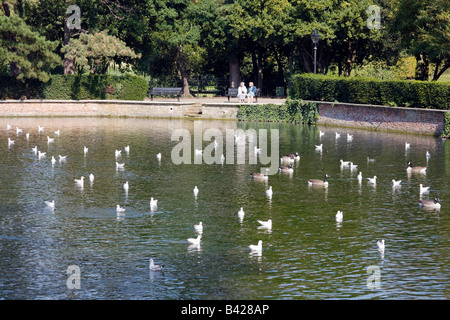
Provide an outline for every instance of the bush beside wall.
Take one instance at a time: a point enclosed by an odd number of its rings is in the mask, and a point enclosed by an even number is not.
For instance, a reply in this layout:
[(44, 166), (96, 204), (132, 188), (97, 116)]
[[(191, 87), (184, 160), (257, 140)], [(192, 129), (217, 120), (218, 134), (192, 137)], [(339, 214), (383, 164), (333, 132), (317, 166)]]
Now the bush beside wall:
[(298, 74), (293, 77), (291, 87), (289, 93), (289, 97), (293, 99), (298, 99), (322, 101), (353, 103), (408, 107), (442, 109), (450, 109), (450, 84), (439, 82), (430, 82), (402, 80), (382, 80), (367, 78), (345, 78), (320, 75), (302, 74)]
[(29, 81), (25, 83), (4, 76), (0, 77), (0, 99), (19, 99), (25, 96), (28, 99), (70, 100), (100, 100), (104, 99), (125, 100), (143, 100), (147, 95), (148, 87), (148, 83), (144, 78), (129, 74), (119, 75), (121, 76), (103, 75), (52, 75), (50, 79), (46, 84), (38, 81)]

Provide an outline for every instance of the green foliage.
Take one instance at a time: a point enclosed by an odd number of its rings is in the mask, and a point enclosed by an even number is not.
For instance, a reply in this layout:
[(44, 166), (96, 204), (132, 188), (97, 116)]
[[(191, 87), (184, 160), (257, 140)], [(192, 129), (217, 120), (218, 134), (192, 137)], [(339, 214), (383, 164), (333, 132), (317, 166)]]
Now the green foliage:
[(285, 122), (298, 124), (302, 123), (307, 124), (314, 124), (318, 118), (318, 113), (317, 104), (312, 102), (305, 102), (297, 100), (292, 100), (288, 99), (284, 104), (280, 105), (273, 104), (257, 105), (240, 105), (237, 116), (238, 120), (245, 121), (272, 122)]
[(0, 99), (19, 99), (24, 95), (29, 99), (69, 100), (109, 99), (114, 100), (142, 100), (147, 96), (148, 86), (148, 81), (141, 77), (129, 74), (125, 74), (120, 76), (100, 75), (52, 75), (49, 81), (44, 84), (36, 81), (25, 84), (15, 81), (11, 81), (10, 77), (0, 77), (0, 81), (3, 90), (0, 93)]
[(0, 16), (0, 70), (4, 74), (8, 74), (14, 78), (23, 81), (30, 79), (37, 79), (44, 82), (48, 81), (50, 70), (63, 61), (54, 52), (58, 43), (49, 41), (42, 36), (35, 32), (18, 16), (13, 15), (9, 17)]
[(335, 101), (353, 103), (384, 105), (407, 107), (429, 108), (440, 109), (449, 109), (450, 97), (450, 84), (446, 83), (398, 80), (382, 80), (367, 78), (359, 78), (353, 77), (347, 78), (333, 77), (321, 75), (299, 74), (293, 77), (292, 84), (289, 94), (292, 99), (299, 99), (321, 101)]
[(444, 124), (445, 122), (444, 129), (441, 136), (446, 138), (450, 138), (450, 112), (445, 112), (445, 119)]

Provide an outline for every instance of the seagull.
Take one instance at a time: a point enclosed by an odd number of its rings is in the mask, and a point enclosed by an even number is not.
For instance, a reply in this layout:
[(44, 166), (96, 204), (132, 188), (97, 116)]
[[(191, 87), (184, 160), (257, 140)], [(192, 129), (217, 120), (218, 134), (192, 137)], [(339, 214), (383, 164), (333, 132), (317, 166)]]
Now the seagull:
[(351, 135), (347, 133), (347, 141), (349, 142), (353, 140), (353, 135)]
[(253, 251), (261, 252), (262, 250), (262, 240), (259, 240), (257, 245), (249, 245), (250, 250)]
[(341, 167), (348, 166), (349, 166), (351, 162), (349, 161), (343, 161), (341, 158), (340, 163)]
[(340, 134), (336, 132), (335, 135), (336, 140), (337, 139), (340, 138)]
[(200, 220), (199, 224), (194, 224), (194, 228), (198, 233), (202, 233), (203, 231), (203, 225), (201, 221)]
[(128, 145), (124, 147), (125, 152), (128, 154), (129, 154), (130, 150), (130, 146)]
[(431, 156), (429, 152), (430, 151), (426, 151), (426, 159), (428, 160)]
[(117, 213), (121, 213), (125, 212), (125, 208), (121, 207), (118, 203), (116, 207), (116, 211)]
[(367, 157), (367, 161), (368, 163), (370, 162), (374, 162), (377, 160), (372, 158)]
[(156, 156), (159, 162), (160, 160), (161, 162), (161, 153), (158, 153)]
[(7, 123), (6, 130), (10, 130), (12, 127), (9, 123), (8, 125)]
[(151, 258), (149, 261), (149, 269), (152, 271), (161, 271), (164, 267), (164, 265), (156, 265), (154, 264), (154, 260)]
[(410, 148), (410, 143), (405, 142), (405, 150), (409, 150)]
[(56, 163), (56, 158), (55, 160), (54, 156), (52, 156), (51, 163), (54, 164)]
[(196, 237), (198, 238), (188, 238), (187, 241), (191, 243), (193, 245), (199, 246), (201, 242), (201, 238), (202, 236), (201, 234)]
[(319, 152), (323, 151), (323, 144), (319, 144), (321, 145), (316, 145), (315, 148), (316, 151), (321, 151)]
[(54, 132), (56, 136), (60, 136), (60, 130), (59, 129), (55, 131)]
[(363, 178), (362, 176), (362, 172), (359, 172), (358, 176), (357, 176), (359, 183), (361, 183)]
[(16, 133), (17, 135), (23, 131), (23, 129), (21, 129), (18, 127), (16, 127)]
[(221, 163), (223, 164), (225, 161), (225, 157), (223, 153), (220, 158)]
[(402, 180), (395, 181), (397, 180), (393, 179), (392, 182), (393, 187), (400, 187), (401, 185)]
[(84, 176), (80, 176), (82, 177), (79, 179), (74, 179), (74, 182), (78, 184), (79, 186), (83, 187), (84, 185)]
[(49, 144), (54, 142), (54, 138), (49, 138), (51, 137), (47, 136), (47, 143)]
[(337, 213), (335, 217), (336, 217), (336, 222), (341, 223), (343, 220), (343, 212), (341, 211), (337, 211)]
[(385, 241), (383, 238), (381, 241), (377, 241), (377, 244), (379, 251), (384, 252), (385, 248)]
[(197, 197), (199, 192), (199, 190), (196, 185), (193, 190), (194, 196)]
[(67, 156), (68, 155), (64, 156), (59, 155), (59, 161), (60, 163), (66, 161), (67, 157)]
[(353, 171), (357, 169), (357, 165), (354, 165), (353, 162), (350, 162), (349, 166), (351, 171)]
[(26, 135), (26, 139), (29, 140), (30, 135), (31, 134), (27, 132)]
[(268, 229), (271, 229), (272, 227), (272, 220), (270, 219), (267, 221), (257, 220), (261, 225), (260, 227)]
[(15, 143), (15, 141), (10, 139), (9, 137), (8, 140), (8, 147), (9, 147)]
[(94, 175), (91, 173), (89, 176), (90, 183), (92, 184), (94, 181)]
[(36, 155), (38, 152), (37, 146), (36, 146), (32, 148), (32, 150)]
[(319, 130), (319, 137), (322, 137), (325, 133)]
[(126, 163), (118, 163), (116, 160), (116, 169), (124, 169), (124, 164)]
[(427, 186), (429, 187), (424, 187), (423, 184), (421, 184), (419, 185), (420, 189), (420, 194), (424, 193), (428, 193), (429, 192), (429, 188), (431, 187)]
[(47, 201), (44, 201), (47, 206), (53, 210), (55, 207), (55, 200), (49, 201), (45, 200)]
[(272, 197), (273, 193), (272, 186), (269, 186), (269, 189), (266, 190), (266, 195), (270, 198)]
[(372, 178), (367, 178), (369, 183), (376, 184), (376, 181), (377, 177), (375, 176)]
[(241, 207), (238, 213), (238, 218), (239, 216), (241, 223), (243, 219), (245, 214), (243, 208), (244, 207)]
[(85, 146), (84, 147), (84, 155), (86, 156), (88, 152), (88, 150), (89, 148)]
[(202, 155), (203, 151), (204, 150), (199, 149), (195, 149), (195, 155), (197, 156), (198, 155)]
[(151, 211), (153, 211), (157, 209), (157, 204), (158, 200), (153, 198), (154, 197), (151, 197), (150, 204)]
[(38, 158), (41, 159), (45, 157), (46, 156), (46, 152), (44, 152), (38, 151)]
[(41, 127), (39, 124), (38, 126), (38, 132), (44, 132), (44, 127)]
[(123, 187), (126, 193), (127, 191), (128, 193), (129, 188), (129, 184), (127, 180), (123, 185)]
[(121, 154), (122, 150), (115, 150), (115, 157), (116, 159), (121, 156)]

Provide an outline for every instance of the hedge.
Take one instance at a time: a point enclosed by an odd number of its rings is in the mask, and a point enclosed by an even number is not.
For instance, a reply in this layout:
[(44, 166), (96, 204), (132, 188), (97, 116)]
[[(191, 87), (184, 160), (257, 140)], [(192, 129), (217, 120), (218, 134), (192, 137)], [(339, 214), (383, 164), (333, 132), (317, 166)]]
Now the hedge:
[(144, 78), (130, 74), (118, 75), (52, 75), (50, 79), (46, 84), (38, 81), (28, 81), (24, 83), (15, 80), (5, 76), (0, 77), (0, 99), (19, 99), (25, 96), (27, 99), (74, 100), (94, 100), (101, 99), (128, 100), (143, 100), (147, 95), (148, 87), (148, 83)]
[(384, 80), (354, 77), (346, 78), (321, 75), (301, 74), (293, 75), (292, 83), (289, 93), (289, 97), (293, 99), (301, 99), (308, 100), (353, 103), (408, 107), (442, 109), (450, 109), (450, 83), (398, 80)]
[(287, 99), (286, 102), (281, 105), (271, 104), (267, 104), (255, 106), (250, 104), (246, 105), (239, 105), (237, 116), (237, 120), (246, 121), (271, 122), (285, 122), (299, 124), (301, 123), (306, 124), (315, 124), (315, 123), (319, 116), (318, 111), (317, 104), (312, 102), (305, 102), (297, 100)]

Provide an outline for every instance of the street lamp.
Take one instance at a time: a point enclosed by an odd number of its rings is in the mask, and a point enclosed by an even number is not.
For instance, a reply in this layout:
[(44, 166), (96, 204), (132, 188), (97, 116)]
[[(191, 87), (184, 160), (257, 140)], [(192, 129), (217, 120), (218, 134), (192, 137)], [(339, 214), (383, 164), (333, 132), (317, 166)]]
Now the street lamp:
[(312, 34), (311, 33), (311, 38), (314, 45), (314, 74), (316, 74), (317, 67), (316, 55), (317, 49), (317, 45), (321, 36), (317, 31), (316, 28)]

